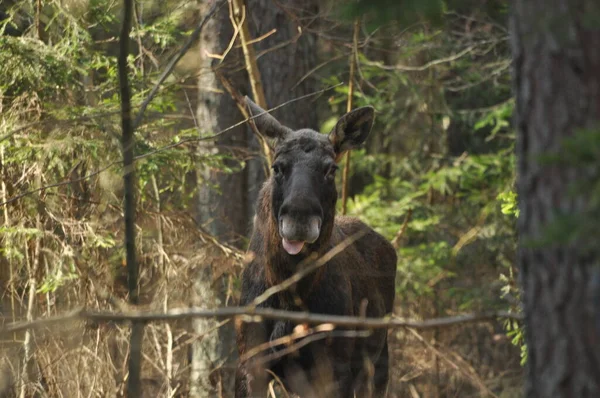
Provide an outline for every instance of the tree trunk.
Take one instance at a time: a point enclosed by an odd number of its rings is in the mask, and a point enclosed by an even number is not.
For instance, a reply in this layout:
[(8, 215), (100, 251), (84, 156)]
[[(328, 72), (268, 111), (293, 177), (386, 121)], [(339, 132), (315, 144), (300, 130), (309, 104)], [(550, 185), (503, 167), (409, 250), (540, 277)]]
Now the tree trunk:
[[(515, 0), (512, 18), (512, 49), (514, 57), (514, 82), (517, 100), (516, 107), (518, 171), (517, 183), (520, 202), (520, 216), (518, 226), (520, 238), (518, 259), (523, 293), (528, 354), (527, 397), (600, 397), (600, 340), (598, 295), (598, 252), (584, 251), (583, 236), (567, 243), (554, 242), (538, 244), (548, 231), (548, 226), (562, 215), (573, 219), (589, 209), (592, 189), (573, 195), (569, 192), (572, 183), (584, 173), (574, 167), (540, 162), (541, 154), (560, 154), (563, 160), (565, 151), (560, 145), (564, 139), (579, 134), (582, 129), (598, 129), (600, 113), (600, 31), (599, 26), (600, 8), (596, 0), (537, 0), (531, 1)], [(596, 164), (585, 172), (598, 173)]]
[[(227, 6), (220, 8), (212, 19), (208, 21), (201, 35), (196, 59), (198, 70), (198, 91), (196, 105), (196, 121), (201, 135), (212, 135), (243, 120), (233, 100), (222, 87), (212, 69), (217, 68), (237, 86), (244, 83), (244, 75), (240, 72), (242, 65), (239, 50), (233, 47), (227, 55), (223, 63), (207, 54), (224, 54), (233, 35)], [(246, 170), (233, 174), (222, 174), (214, 171), (214, 167), (202, 160), (202, 156), (211, 154), (216, 146), (223, 153), (231, 154), (231, 148), (247, 148), (246, 126), (240, 126), (226, 133), (214, 142), (202, 142), (199, 150), (200, 162), (198, 169), (198, 202), (197, 219), (212, 234), (223, 240), (234, 242), (238, 236), (244, 234), (247, 217), (246, 198)], [(219, 329), (217, 319), (193, 319), (192, 326), (198, 340), (192, 344), (190, 387), (190, 397), (199, 398), (219, 396), (220, 386), (229, 384), (217, 370), (221, 362), (233, 348), (234, 335), (231, 324)], [(204, 258), (195, 277), (194, 285), (195, 295), (192, 303), (203, 308), (207, 308), (225, 305), (225, 289), (221, 280), (214, 281), (212, 261), (214, 251), (207, 247)], [(202, 2), (200, 8), (200, 19), (204, 16), (210, 7), (209, 2)], [(213, 190), (212, 184), (218, 185), (220, 192)]]
[[(289, 0), (277, 2), (270, 0), (250, 0), (245, 2), (249, 8), (249, 27), (253, 37), (261, 37), (276, 28), (275, 33), (255, 44), (258, 65), (262, 80), (267, 106), (271, 108), (290, 100), (316, 91), (318, 80), (312, 75), (305, 76), (317, 65), (317, 53), (316, 36), (303, 29), (302, 34), (298, 36), (298, 27), (304, 28), (308, 17), (315, 16), (318, 11), (318, 0)], [(314, 98), (310, 98), (295, 102), (278, 109), (272, 113), (278, 120), (292, 128), (312, 128), (318, 130), (318, 118)], [(248, 194), (247, 198), (248, 214), (253, 216), (258, 193), (266, 177), (259, 161), (255, 159), (248, 163)], [(259, 146), (255, 139), (251, 139), (250, 143), (252, 150), (257, 151)], [(295, 18), (304, 18), (302, 24)]]
[[(296, 22), (285, 12), (269, 0), (252, 0), (246, 2), (248, 9), (246, 16), (252, 36), (257, 38), (275, 28), (277, 32), (255, 45), (257, 53), (277, 45), (281, 46), (259, 58), (258, 62), (268, 106), (272, 107), (299, 96), (314, 91), (316, 80), (309, 78), (293, 89), (294, 85), (316, 65), (315, 37), (306, 33), (293, 41), (298, 31)], [(229, 46), (233, 33), (227, 7), (222, 7), (206, 26), (201, 36), (197, 61), (199, 74), (196, 107), (196, 122), (202, 134), (213, 134), (242, 121), (242, 116), (233, 100), (212, 70), (218, 68), (220, 74), (242, 95), (251, 94), (242, 54), (237, 40), (222, 62), (206, 54), (223, 54)], [(231, 174), (223, 174), (207, 166), (200, 165), (198, 185), (198, 219), (210, 232), (232, 244), (243, 246), (243, 238), (248, 234), (258, 192), (265, 178), (262, 160), (255, 156), (246, 160), (246, 166), (242, 171)], [(194, 333), (202, 337), (193, 347), (190, 395), (194, 397), (217, 396), (214, 368), (233, 352), (234, 335), (230, 324), (215, 331), (216, 320), (198, 320), (193, 323)], [(225, 304), (226, 283), (221, 280), (214, 281), (211, 256), (209, 252), (195, 282), (195, 304), (204, 308)], [(220, 152), (231, 156), (248, 155), (249, 151), (259, 153), (259, 144), (247, 126), (240, 126), (219, 137), (214, 143)], [(318, 127), (314, 103), (310, 99), (293, 103), (276, 111), (275, 115), (292, 127)], [(283, 2), (283, 6), (302, 17), (307, 7), (312, 7), (311, 14), (316, 13), (314, 1), (294, 0)], [(225, 397), (230, 384), (229, 374), (220, 372)], [(200, 156), (214, 150), (208, 143), (200, 151)], [(202, 4), (200, 16), (204, 15), (210, 5)], [(208, 183), (218, 185), (219, 193), (211, 188)]]

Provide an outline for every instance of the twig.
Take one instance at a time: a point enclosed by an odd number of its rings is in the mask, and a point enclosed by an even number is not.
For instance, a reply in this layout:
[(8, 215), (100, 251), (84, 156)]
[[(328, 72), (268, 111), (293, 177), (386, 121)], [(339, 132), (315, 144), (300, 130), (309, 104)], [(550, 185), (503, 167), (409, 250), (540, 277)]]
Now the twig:
[[(219, 69), (215, 69), (214, 72), (216, 77), (218, 78), (225, 89), (230, 95), (237, 105), (238, 109), (245, 119), (248, 119), (251, 115), (249, 113), (242, 95), (233, 86), (227, 78)], [(262, 153), (267, 165), (263, 164), (266, 177), (270, 174), (270, 165), (271, 161), (270, 156), (266, 155), (270, 153), (269, 145), (266, 139), (258, 129), (254, 123), (249, 123), (252, 131), (263, 149)]]
[(290, 398), (290, 397), (285, 387), (285, 386), (279, 376), (278, 376), (272, 371), (268, 369), (265, 369), (265, 371), (269, 373), (273, 378), (273, 380), (277, 382), (280, 386), (285, 396), (285, 398)]
[(197, 27), (189, 37), (187, 41), (177, 54), (169, 62), (166, 68), (160, 76), (147, 98), (144, 100), (133, 124), (134, 128), (140, 125), (146, 109), (157, 93), (162, 84), (172, 72), (179, 61), (187, 52), (198, 39), (204, 27), (208, 21), (221, 6), (225, 4), (225, 0), (215, 0), (213, 5)]
[[(119, 45), (118, 69), (121, 106), (123, 164), (124, 198), (124, 208), (125, 240), (127, 275), (129, 300), (132, 305), (138, 305), (138, 265), (136, 261), (135, 244), (135, 214), (136, 210), (135, 195), (134, 139), (134, 127), (132, 123), (131, 94), (128, 79), (128, 66), (127, 61), (129, 53), (129, 38), (132, 26), (133, 8), (133, 0), (124, 0), (124, 13)], [(143, 322), (132, 322), (130, 341), (127, 386), (127, 395), (131, 398), (135, 398), (140, 396), (141, 385), (140, 381), (142, 356), (141, 352), (143, 335)]]
[(392, 240), (391, 243), (393, 247), (397, 250), (399, 248), (400, 244), (400, 240), (404, 234), (407, 228), (407, 227), (412, 215), (412, 209), (409, 209), (406, 214), (405, 218), (402, 225), (400, 229), (396, 235)]
[(486, 394), (495, 398), (499, 397), (490, 390), (476, 373), (472, 374), (468, 371), (459, 366), (450, 359), (447, 355), (443, 353), (432, 344), (426, 341), (418, 332), (413, 329), (409, 329), (410, 333), (415, 337), (429, 349), (433, 352), (436, 357), (441, 359), (448, 363), (451, 367), (464, 375), (469, 379), (473, 381), (479, 387), (481, 391), (486, 393)]
[(366, 61), (364, 63), (370, 66), (374, 66), (384, 70), (414, 71), (423, 71), (432, 67), (439, 64), (450, 62), (454, 61), (467, 54), (476, 48), (476, 46), (472, 45), (461, 51), (448, 57), (443, 58), (431, 61), (421, 66), (399, 65), (387, 66), (389, 65), (384, 65), (380, 62)]
[(54, 324), (63, 324), (69, 321), (117, 322), (136, 321), (149, 322), (178, 320), (192, 318), (205, 318), (214, 317), (220, 319), (225, 319), (238, 316), (244, 317), (244, 321), (258, 322), (263, 319), (282, 320), (287, 320), (299, 323), (317, 324), (330, 323), (342, 327), (350, 327), (372, 329), (401, 328), (412, 328), (420, 330), (425, 330), (471, 323), (492, 321), (499, 318), (517, 320), (523, 320), (522, 314), (500, 311), (495, 311), (466, 314), (448, 317), (436, 318), (422, 321), (406, 320), (395, 318), (377, 318), (330, 315), (260, 308), (249, 307), (228, 307), (213, 309), (203, 309), (194, 307), (178, 308), (172, 309), (166, 312), (140, 311), (132, 311), (116, 313), (76, 310), (64, 315), (44, 318), (29, 322), (11, 323), (0, 329), (0, 335), (36, 328), (47, 327)]
[(290, 90), (294, 90), (296, 88), (311, 75), (321, 68), (346, 56), (348, 55), (346, 54), (340, 54), (321, 63), (310, 70), (295, 83), (290, 89)]
[(355, 331), (351, 330), (341, 331), (332, 331), (321, 332), (312, 334), (286, 347), (271, 354), (259, 357), (250, 362), (254, 365), (261, 365), (280, 358), (291, 353), (296, 352), (301, 348), (313, 342), (327, 338), (338, 337), (355, 338), (357, 337), (362, 338), (366, 338), (371, 335), (370, 331)]
[(241, 363), (257, 355), (262, 352), (279, 345), (288, 345), (301, 338), (303, 338), (318, 332), (326, 332), (334, 330), (333, 324), (323, 324), (315, 327), (307, 329), (303, 328), (299, 330), (294, 329), (292, 333), (258, 345), (247, 351), (239, 359)]
[[(366, 234), (366, 230), (362, 230), (347, 238), (326, 253), (321, 258), (316, 259), (314, 255), (309, 256), (299, 264), (298, 269), (301, 269), (293, 275), (277, 285), (271, 287), (254, 299), (251, 305), (253, 306), (257, 306), (264, 302), (273, 295), (285, 290), (295, 284), (308, 275), (324, 265), (335, 256)], [(318, 260), (309, 266), (305, 265), (313, 260)]]
[[(347, 112), (351, 112), (353, 105), (354, 83), (354, 77), (358, 59), (358, 41), (360, 24), (360, 20), (357, 18), (354, 23), (353, 40), (353, 45), (350, 60), (350, 64), (349, 81), (347, 101)], [(342, 208), (341, 212), (344, 216), (347, 212), (347, 206), (349, 177), (351, 156), (351, 151), (349, 150), (346, 154), (345, 164), (344, 166), (342, 178)]]

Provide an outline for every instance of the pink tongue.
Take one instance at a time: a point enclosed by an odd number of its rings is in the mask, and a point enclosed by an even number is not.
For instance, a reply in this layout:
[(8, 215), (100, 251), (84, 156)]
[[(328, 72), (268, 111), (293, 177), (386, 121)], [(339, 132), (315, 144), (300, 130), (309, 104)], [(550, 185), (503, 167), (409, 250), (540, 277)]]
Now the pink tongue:
[(304, 245), (304, 242), (300, 241), (288, 241), (287, 239), (283, 238), (282, 242), (284, 248), (287, 253), (291, 255), (295, 255), (299, 253), (302, 249)]

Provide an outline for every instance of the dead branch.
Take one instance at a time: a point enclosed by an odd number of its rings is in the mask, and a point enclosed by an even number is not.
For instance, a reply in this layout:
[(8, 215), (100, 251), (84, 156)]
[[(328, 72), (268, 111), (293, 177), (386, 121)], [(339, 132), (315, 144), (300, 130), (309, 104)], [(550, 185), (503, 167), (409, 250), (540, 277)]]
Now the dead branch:
[(339, 331), (330, 330), (311, 334), (282, 349), (267, 355), (251, 360), (252, 365), (262, 365), (297, 351), (301, 348), (315, 341), (321, 340), (323, 339), (336, 337), (355, 338), (366, 338), (370, 336), (370, 331), (355, 331), (351, 330)]
[[(321, 257), (317, 259), (314, 255), (314, 253), (301, 262), (298, 266), (299, 271), (279, 284), (271, 287), (254, 299), (251, 306), (257, 306), (266, 301), (270, 297), (279, 292), (286, 290), (308, 275), (324, 265), (334, 257), (363, 236), (366, 232), (364, 229), (347, 238), (326, 253)], [(318, 260), (309, 266), (306, 265), (314, 260)]]
[(182, 308), (176, 308), (163, 312), (133, 310), (119, 313), (110, 312), (90, 311), (79, 309), (63, 315), (48, 317), (29, 322), (23, 322), (11, 323), (0, 329), (0, 336), (9, 333), (35, 328), (48, 327), (55, 324), (63, 324), (70, 321), (117, 322), (139, 321), (146, 322), (169, 321), (193, 318), (203, 318), (214, 317), (220, 319), (225, 319), (238, 316), (249, 322), (258, 322), (264, 319), (279, 320), (287, 320), (299, 323), (318, 324), (329, 323), (342, 327), (348, 327), (372, 329), (399, 328), (411, 328), (419, 330), (428, 330), (472, 323), (493, 321), (497, 319), (523, 320), (523, 315), (504, 311), (493, 311), (467, 314), (437, 318), (421, 321), (387, 317), (383, 318), (377, 318), (329, 315), (271, 309), (249, 307), (228, 307), (213, 309), (203, 309), (194, 307)]
[(334, 330), (333, 324), (323, 324), (312, 328), (296, 327), (292, 333), (258, 345), (249, 350), (239, 358), (241, 362), (245, 361), (263, 352), (279, 345), (289, 345), (296, 340), (306, 337), (319, 332), (328, 332)]
[(404, 234), (407, 228), (407, 227), (412, 215), (412, 209), (409, 209), (406, 214), (405, 218), (402, 225), (400, 229), (396, 235), (392, 240), (391, 243), (393, 247), (397, 250), (399, 248), (400, 244), (400, 240)]
[(370, 66), (374, 66), (384, 70), (411, 71), (423, 71), (440, 64), (454, 61), (469, 53), (474, 50), (477, 46), (472, 45), (459, 52), (448, 57), (437, 59), (420, 66), (400, 65), (384, 65), (381, 62), (365, 61), (366, 64)]

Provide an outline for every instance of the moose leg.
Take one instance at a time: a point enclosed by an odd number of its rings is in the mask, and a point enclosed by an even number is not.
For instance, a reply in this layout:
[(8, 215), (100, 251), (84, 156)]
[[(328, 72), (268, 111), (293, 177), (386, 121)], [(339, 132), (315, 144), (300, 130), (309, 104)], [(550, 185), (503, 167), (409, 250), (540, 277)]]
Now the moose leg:
[(269, 382), (271, 377), (267, 371), (270, 366), (268, 362), (260, 362), (265, 353), (260, 352), (248, 358), (245, 358), (248, 352), (268, 341), (268, 337), (270, 330), (270, 326), (267, 322), (249, 323), (236, 320), (237, 338), (237, 342), (240, 359), (236, 373), (235, 384), (235, 398), (266, 397)]
[(240, 365), (237, 368), (235, 380), (235, 398), (263, 398), (267, 396), (268, 386), (270, 379), (269, 375), (264, 368), (258, 369), (258, 367), (251, 368), (247, 365)]
[(354, 384), (357, 397), (374, 398), (383, 398), (387, 396), (387, 388), (389, 376), (389, 360), (388, 345), (386, 340), (376, 360), (373, 361), (372, 356), (368, 354), (364, 347), (360, 350), (361, 354), (356, 356), (353, 363), (354, 367)]
[(378, 358), (374, 364), (374, 381), (374, 398), (382, 398), (387, 396), (387, 392), (389, 377), (389, 358), (388, 345), (387, 339)]
[(336, 364), (334, 369), (335, 379), (337, 382), (337, 388), (338, 394), (334, 396), (341, 398), (354, 398), (354, 388), (353, 384), (352, 375), (351, 365), (349, 359), (344, 363), (340, 363)]

